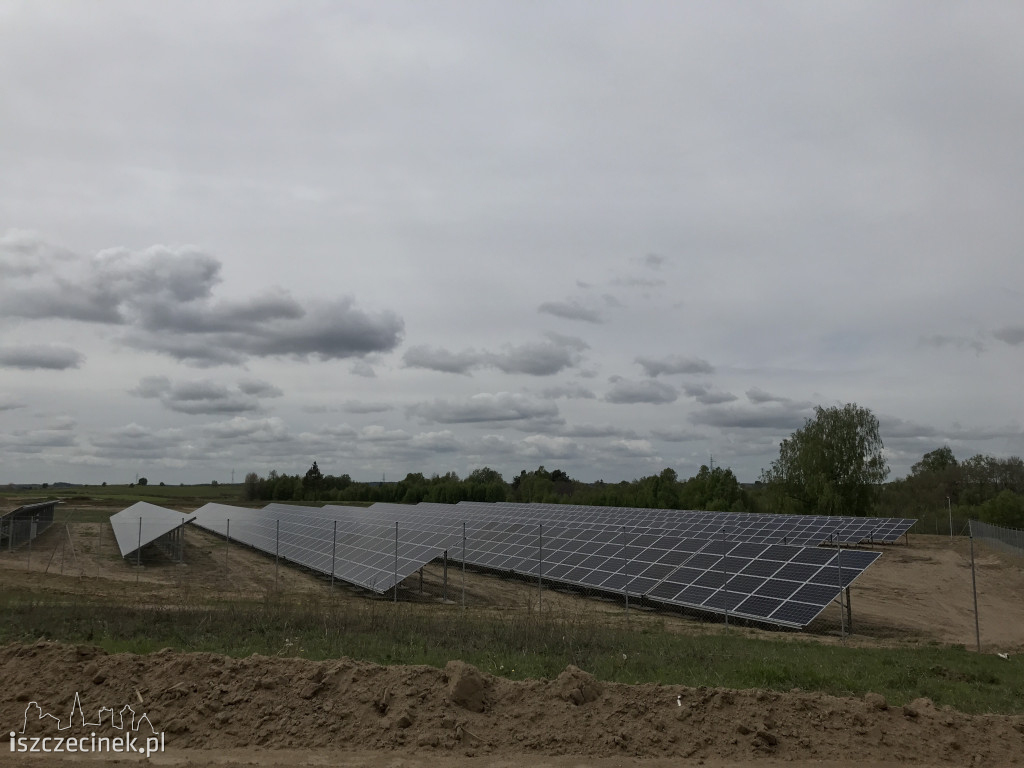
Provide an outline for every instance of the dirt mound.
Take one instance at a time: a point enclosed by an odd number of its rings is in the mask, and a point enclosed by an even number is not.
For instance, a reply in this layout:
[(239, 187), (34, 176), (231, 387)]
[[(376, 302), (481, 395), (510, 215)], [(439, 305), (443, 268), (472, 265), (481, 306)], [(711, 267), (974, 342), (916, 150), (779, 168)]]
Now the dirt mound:
[(602, 687), (594, 677), (574, 665), (570, 665), (556, 678), (555, 685), (561, 698), (574, 704), (579, 705), (594, 701), (601, 695)]
[[(458, 661), (443, 670), (419, 666), (386, 667), (347, 659), (320, 662), (261, 656), (237, 659), (214, 654), (164, 651), (146, 656), (106, 653), (96, 648), (41, 642), (0, 648), (0, 726), (19, 730), (29, 701), (38, 701), (43, 710), (64, 717), (78, 691), (85, 713), (129, 701), (148, 716), (157, 730), (166, 731), (167, 749), (225, 750), (255, 745), (279, 748), (400, 750), (422, 754), (565, 754), (594, 756), (690, 757), (741, 762), (763, 754), (781, 760), (842, 760), (945, 764), (1018, 765), (1024, 761), (1024, 716), (967, 716), (919, 699), (904, 707), (890, 707), (880, 695), (849, 700), (805, 692), (732, 691), (679, 686), (602, 684), (572, 666), (555, 680), (512, 681), (488, 675)], [(46, 721), (30, 720), (29, 731), (42, 731)]]

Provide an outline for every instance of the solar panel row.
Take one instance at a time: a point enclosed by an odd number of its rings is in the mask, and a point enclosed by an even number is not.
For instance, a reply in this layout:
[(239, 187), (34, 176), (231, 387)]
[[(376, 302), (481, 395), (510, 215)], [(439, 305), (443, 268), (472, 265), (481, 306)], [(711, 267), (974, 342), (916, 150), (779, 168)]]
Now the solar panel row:
[(915, 524), (916, 520), (900, 518), (878, 518), (717, 512), (548, 504), (532, 504), (513, 502), (500, 502), (493, 505), (479, 502), (459, 502), (459, 507), (466, 506), (485, 510), (492, 507), (519, 509), (522, 514), (551, 520), (596, 522), (668, 529), (696, 537), (718, 537), (723, 527), (728, 527), (728, 536), (737, 540), (800, 544), (840, 543), (846, 545), (895, 542)]
[[(645, 598), (652, 601), (791, 626), (806, 626), (878, 557), (881, 553), (723, 539), (686, 538), (659, 530), (634, 526), (632, 530), (611, 523), (588, 525), (580, 520), (537, 522), (525, 519), (513, 506), (498, 508), (478, 505), (479, 517), (466, 516), (468, 564), (543, 578), (548, 581)], [(401, 519), (403, 526), (449, 525), (458, 518), (463, 505), (420, 504), (415, 506), (378, 504), (360, 513)]]
[[(210, 503), (196, 512), (196, 525), (350, 583), (382, 593), (446, 551), (451, 559), (475, 566), (540, 578), (547, 582), (645, 598), (653, 602), (733, 615), (785, 626), (805, 627), (878, 557), (881, 553), (800, 545), (802, 541), (843, 540), (835, 531), (854, 529), (847, 519), (800, 519), (796, 516), (755, 515), (539, 505), (463, 503), (456, 505), (422, 503), (418, 505), (376, 504), (369, 508), (328, 506), (317, 508), (272, 504), (259, 511)], [(832, 522), (830, 534), (818, 520)]]
[(111, 516), (110, 521), (119, 549), (123, 557), (128, 557), (146, 546), (171, 533), (193, 519), (193, 516), (145, 502), (139, 502)]

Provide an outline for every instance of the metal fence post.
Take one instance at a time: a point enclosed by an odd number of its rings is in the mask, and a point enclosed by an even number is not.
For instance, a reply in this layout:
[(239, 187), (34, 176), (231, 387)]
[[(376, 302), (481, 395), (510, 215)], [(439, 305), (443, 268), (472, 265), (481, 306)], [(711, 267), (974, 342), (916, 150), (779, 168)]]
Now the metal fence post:
[(842, 578), (841, 555), (841, 545), (839, 537), (837, 532), (836, 536), (837, 554), (837, 564), (838, 572), (840, 609), (841, 631), (841, 637), (845, 638), (846, 634), (845, 615), (845, 608), (843, 600), (843, 587)]
[(143, 519), (140, 515), (139, 522), (139, 531), (138, 538), (137, 559), (136, 582), (138, 585), (139, 577), (139, 572), (141, 565), (141, 547), (142, 531)]
[(332, 540), (332, 557), (331, 580), (331, 587), (333, 588), (335, 579), (336, 563), (336, 550), (337, 528), (337, 520), (334, 521)]
[(543, 555), (543, 524), (538, 522), (538, 615), (542, 610), (542, 592), (543, 588), (542, 583)]
[(396, 520), (395, 527), (395, 539), (394, 562), (394, 603), (397, 604), (398, 586), (398, 558), (399, 536), (399, 522)]
[(228, 568), (228, 559), (230, 536), (230, 519), (226, 519), (225, 552), (225, 567)]
[(976, 635), (977, 650), (980, 655), (981, 651), (980, 634), (980, 625), (978, 611), (976, 583), (975, 563), (974, 556), (974, 540), (973, 531), (969, 523), (970, 546), (971, 564), (972, 586), (973, 599), (975, 615)]
[(462, 537), (462, 593), (461, 598), (463, 612), (466, 606), (465, 591), (466, 558), (466, 525), (463, 521), (462, 528), (463, 526)]
[(621, 529), (623, 568), (623, 572), (625, 576), (625, 580), (623, 586), (625, 614), (628, 625), (629, 619), (629, 599), (628, 586), (629, 582), (628, 565), (628, 561), (626, 545), (626, 533), (624, 525)]
[(723, 583), (722, 588), (726, 598), (725, 609), (725, 627), (728, 631), (729, 623), (728, 590), (727, 588), (728, 574), (726, 563), (726, 548), (725, 527), (724, 524), (721, 530), (723, 547), (722, 558)]

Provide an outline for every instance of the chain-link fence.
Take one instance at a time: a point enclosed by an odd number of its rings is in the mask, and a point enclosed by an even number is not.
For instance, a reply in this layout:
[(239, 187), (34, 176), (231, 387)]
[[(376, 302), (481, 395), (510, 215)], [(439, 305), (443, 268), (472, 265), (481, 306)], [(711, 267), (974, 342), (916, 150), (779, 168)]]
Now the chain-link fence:
[(971, 519), (970, 524), (971, 535), (976, 539), (981, 540), (994, 548), (1015, 556), (1024, 557), (1024, 530), (1002, 527)]
[(828, 578), (814, 576), (822, 564), (802, 564), (800, 581), (782, 587), (816, 594), (817, 605), (794, 594), (755, 594), (766, 579), (753, 557), (742, 558), (734, 551), (738, 543), (723, 537), (703, 542), (692, 540), (682, 549), (661, 548), (637, 533), (610, 527), (598, 534), (567, 530), (565, 525), (532, 522), (519, 525), (517, 534), (476, 521), (456, 526), (401, 522), (359, 530), (335, 520), (323, 520), (318, 527), (286, 517), (270, 517), (255, 526), (239, 517), (205, 529), (189, 524), (123, 558), (110, 523), (101, 517), (83, 519), (69, 510), (37, 537), (8, 552), (6, 567), (44, 575), (72, 575), (106, 582), (82, 585), (81, 592), (105, 594), (122, 588), (125, 601), (187, 605), (208, 601), (301, 600), (360, 601), (368, 597), (403, 603), (435, 603), (479, 611), (553, 616), (578, 611), (599, 620), (628, 623), (638, 617), (690, 617), (721, 624), (758, 625), (753, 607), (765, 613), (761, 624), (773, 625), (769, 609), (785, 604), (804, 612), (783, 625), (798, 629), (806, 615), (818, 615), (807, 629), (816, 633), (847, 635), (856, 621), (849, 586), (858, 569), (853, 562), (864, 550), (835, 545), (817, 548), (834, 559), (825, 567), (837, 580), (830, 598), (820, 596), (829, 589)]

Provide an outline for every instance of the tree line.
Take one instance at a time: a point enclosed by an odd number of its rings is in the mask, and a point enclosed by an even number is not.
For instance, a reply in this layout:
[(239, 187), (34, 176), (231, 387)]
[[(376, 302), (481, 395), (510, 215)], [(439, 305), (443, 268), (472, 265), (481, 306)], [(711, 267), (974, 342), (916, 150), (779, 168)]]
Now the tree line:
[(886, 482), (889, 470), (877, 418), (867, 409), (852, 403), (841, 407), (816, 408), (814, 417), (779, 444), (779, 455), (752, 486), (742, 486), (730, 468), (702, 466), (694, 476), (682, 480), (672, 468), (631, 481), (586, 483), (573, 479), (562, 469), (523, 470), (508, 481), (496, 470), (485, 466), (462, 478), (453, 472), (429, 477), (413, 472), (398, 482), (358, 483), (347, 474), (324, 475), (315, 461), (304, 475), (270, 472), (265, 478), (250, 472), (244, 482), (244, 498), (249, 501), (326, 502), (456, 503), (460, 501), (572, 503), (581, 505), (862, 516), (912, 517), (923, 521), (920, 532), (944, 532), (945, 521), (955, 513), (958, 534), (969, 517), (1003, 526), (1024, 528), (1024, 462), (1019, 457), (999, 458), (980, 454), (959, 462), (947, 445), (924, 454), (905, 479)]
[(742, 488), (730, 468), (702, 466), (695, 476), (681, 481), (674, 469), (666, 468), (656, 475), (615, 483), (586, 483), (572, 478), (562, 469), (547, 470), (543, 465), (532, 471), (523, 470), (507, 482), (499, 471), (486, 467), (475, 469), (463, 479), (453, 472), (427, 477), (420, 473), (411, 473), (396, 483), (367, 483), (353, 481), (349, 475), (323, 475), (315, 461), (305, 475), (270, 472), (265, 478), (250, 472), (244, 480), (244, 499), (251, 501), (313, 502), (383, 502), (415, 504), (421, 502), (456, 503), (460, 501), (568, 503), (586, 505), (715, 510), (720, 511), (754, 511), (755, 505), (748, 492)]

